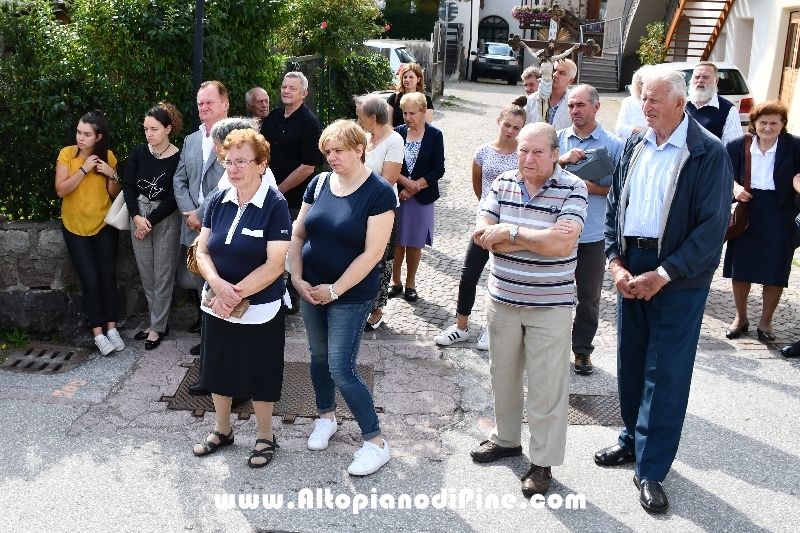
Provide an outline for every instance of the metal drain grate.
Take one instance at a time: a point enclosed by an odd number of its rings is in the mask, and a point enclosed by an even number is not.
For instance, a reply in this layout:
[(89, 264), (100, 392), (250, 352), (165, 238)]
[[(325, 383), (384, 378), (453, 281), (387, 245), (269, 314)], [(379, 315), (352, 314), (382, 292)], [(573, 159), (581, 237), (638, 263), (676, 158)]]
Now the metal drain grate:
[[(310, 363), (288, 362), (284, 364), (284, 375), (281, 399), (274, 404), (273, 416), (283, 416), (283, 423), (293, 423), (297, 416), (317, 418), (314, 392), (310, 374)], [(199, 373), (199, 358), (189, 365), (187, 373), (173, 396), (161, 396), (160, 401), (169, 402), (167, 408), (174, 410), (187, 410), (192, 411), (193, 416), (201, 417), (207, 412), (214, 412), (214, 406), (210, 395), (196, 396), (189, 394), (188, 387), (197, 382)], [(336, 394), (336, 416), (340, 419), (355, 419), (337, 389)], [(357, 368), (370, 390), (373, 390), (374, 375), (372, 366), (358, 364)], [(240, 419), (248, 419), (253, 412), (252, 402), (248, 401), (232, 409), (232, 413), (238, 413)], [(376, 406), (376, 411), (381, 412), (382, 408)]]
[[(575, 425), (625, 426), (622, 418), (621, 420), (619, 398), (615, 395), (591, 395), (569, 394), (568, 425)], [(523, 424), (527, 424), (527, 412), (523, 413)]]
[(14, 349), (0, 368), (2, 370), (24, 373), (49, 374), (63, 373), (76, 367), (87, 357), (90, 352), (87, 348), (83, 348), (46, 344), (34, 343), (22, 348)]

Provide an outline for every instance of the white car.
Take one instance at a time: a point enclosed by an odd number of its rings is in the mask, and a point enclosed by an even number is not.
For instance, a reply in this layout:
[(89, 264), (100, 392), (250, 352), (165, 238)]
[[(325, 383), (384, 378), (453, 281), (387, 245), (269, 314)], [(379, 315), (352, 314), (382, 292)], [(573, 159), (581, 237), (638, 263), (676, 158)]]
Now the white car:
[(400, 68), (407, 63), (417, 63), (416, 59), (411, 52), (407, 49), (405, 45), (384, 40), (374, 40), (363, 43), (371, 52), (378, 53), (389, 59), (392, 70), (396, 77)]
[[(741, 125), (745, 128), (749, 123), (749, 112), (754, 106), (754, 100), (750, 92), (746, 79), (735, 65), (728, 63), (718, 62), (714, 62), (718, 69), (718, 75), (719, 79), (717, 91), (718, 94), (728, 100), (739, 110)], [(694, 67), (697, 62), (674, 62), (663, 64), (684, 72), (687, 85), (689, 87)]]

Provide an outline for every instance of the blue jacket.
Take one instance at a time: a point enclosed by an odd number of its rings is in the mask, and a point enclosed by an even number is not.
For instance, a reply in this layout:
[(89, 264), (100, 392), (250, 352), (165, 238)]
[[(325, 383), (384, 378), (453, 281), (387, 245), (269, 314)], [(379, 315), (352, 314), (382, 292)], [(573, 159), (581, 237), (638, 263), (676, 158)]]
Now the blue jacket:
[[(677, 176), (667, 183), (659, 234), (658, 256), (660, 264), (673, 281), (664, 286), (663, 291), (708, 287), (719, 264), (725, 235), (730, 216), (733, 181), (733, 172), (730, 159), (722, 143), (687, 114), (688, 126), (686, 143), (679, 156)], [(639, 132), (629, 138), (619, 164), (615, 170), (607, 204), (605, 230), (605, 252), (609, 261), (619, 257), (628, 269), (625, 255), (626, 249), (622, 231), (629, 192), (628, 181), (633, 169), (632, 162), (645, 132)]]
[[(404, 160), (400, 174), (408, 177), (412, 180), (417, 180), (424, 177), (428, 186), (418, 192), (415, 196), (418, 202), (423, 205), (431, 204), (440, 197), (438, 182), (445, 172), (445, 163), (443, 135), (440, 129), (426, 123), (420, 149), (413, 171), (409, 176), (408, 169)], [(406, 141), (408, 129), (407, 125), (403, 124), (394, 128), (403, 138), (404, 142)], [(398, 183), (398, 191), (403, 190), (403, 186)]]

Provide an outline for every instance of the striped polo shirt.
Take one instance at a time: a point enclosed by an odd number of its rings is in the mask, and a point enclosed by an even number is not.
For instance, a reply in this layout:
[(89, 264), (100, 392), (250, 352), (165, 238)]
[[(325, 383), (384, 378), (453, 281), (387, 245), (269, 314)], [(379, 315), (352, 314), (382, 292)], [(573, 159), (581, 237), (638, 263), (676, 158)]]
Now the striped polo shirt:
[[(587, 209), (587, 188), (582, 180), (556, 165), (554, 173), (545, 183), (540, 190), (531, 195), (524, 189), (522, 176), (515, 170), (504, 172), (494, 181), (489, 195), (485, 198), (480, 215), (496, 223), (511, 223), (527, 229), (542, 230), (548, 228), (559, 220), (574, 220), (583, 227)], [(490, 264), (490, 275), (487, 286), (489, 296), (495, 301), (509, 305), (521, 307), (572, 307), (574, 275), (577, 260), (577, 244), (568, 257), (546, 256), (526, 250), (509, 253), (491, 253)]]

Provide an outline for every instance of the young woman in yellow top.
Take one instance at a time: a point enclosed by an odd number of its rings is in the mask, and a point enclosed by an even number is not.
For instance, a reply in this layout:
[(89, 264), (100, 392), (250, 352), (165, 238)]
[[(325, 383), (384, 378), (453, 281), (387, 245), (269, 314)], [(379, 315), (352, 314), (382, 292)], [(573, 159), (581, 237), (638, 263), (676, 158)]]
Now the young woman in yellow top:
[[(66, 147), (61, 150), (56, 164), (55, 187), (57, 195), (62, 199), (62, 231), (69, 254), (80, 279), (83, 292), (83, 301), (93, 332), (95, 342), (103, 355), (125, 349), (125, 344), (116, 328), (117, 316), (116, 260), (118, 240), (118, 230), (105, 224), (104, 219), (112, 204), (112, 200), (120, 193), (116, 170), (117, 159), (109, 149), (108, 123), (100, 110), (96, 110), (81, 117), (76, 130), (76, 145)], [(108, 331), (103, 334), (104, 324)]]

